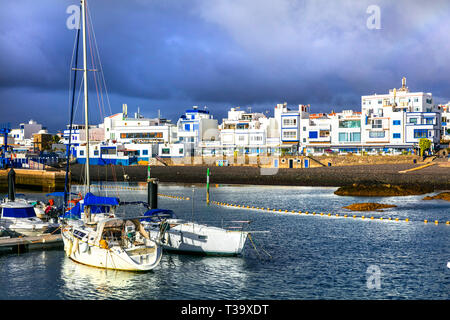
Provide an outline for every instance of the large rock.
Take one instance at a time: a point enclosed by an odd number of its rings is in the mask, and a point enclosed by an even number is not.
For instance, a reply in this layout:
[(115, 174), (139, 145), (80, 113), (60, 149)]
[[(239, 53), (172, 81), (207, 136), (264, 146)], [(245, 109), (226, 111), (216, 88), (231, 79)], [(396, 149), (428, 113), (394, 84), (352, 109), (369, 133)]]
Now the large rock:
[(443, 192), (434, 196), (427, 196), (422, 200), (431, 200), (438, 199), (443, 200), (450, 201), (450, 192)]
[(396, 205), (392, 205), (377, 203), (356, 203), (342, 208), (347, 209), (354, 211), (376, 211), (381, 209), (388, 208), (397, 207)]
[(402, 196), (417, 195), (429, 193), (434, 191), (434, 188), (429, 186), (419, 185), (403, 185), (381, 184), (360, 184), (356, 183), (350, 186), (344, 186), (337, 189), (334, 193), (341, 196), (364, 196), (375, 197), (398, 196)]

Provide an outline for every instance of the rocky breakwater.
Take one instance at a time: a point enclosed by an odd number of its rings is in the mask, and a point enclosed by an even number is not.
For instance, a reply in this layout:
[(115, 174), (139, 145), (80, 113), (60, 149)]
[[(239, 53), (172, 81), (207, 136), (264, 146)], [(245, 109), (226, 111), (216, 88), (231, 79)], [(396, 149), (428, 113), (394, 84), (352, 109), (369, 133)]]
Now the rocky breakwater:
[(443, 192), (433, 196), (427, 196), (422, 200), (434, 200), (438, 199), (439, 200), (443, 200), (450, 201), (450, 192)]
[(429, 193), (434, 191), (433, 186), (415, 184), (401, 185), (388, 184), (376, 183), (355, 183), (351, 185), (339, 187), (334, 193), (341, 196), (350, 196), (373, 197), (381, 197), (400, 196), (419, 195)]
[(342, 208), (354, 211), (381, 211), (381, 209), (383, 209), (397, 207), (396, 205), (383, 204), (379, 203), (357, 203), (346, 206)]

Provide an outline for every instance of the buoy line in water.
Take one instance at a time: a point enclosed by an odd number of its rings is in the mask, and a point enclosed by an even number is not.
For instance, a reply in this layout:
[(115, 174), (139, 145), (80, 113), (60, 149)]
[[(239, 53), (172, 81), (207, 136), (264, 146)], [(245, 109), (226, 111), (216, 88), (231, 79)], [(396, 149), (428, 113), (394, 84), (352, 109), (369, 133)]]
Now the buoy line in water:
[[(286, 213), (302, 215), (308, 215), (324, 217), (342, 218), (359, 219), (363, 220), (380, 221), (402, 222), (406, 223), (411, 222), (421, 222), (425, 224), (429, 224), (428, 223), (436, 225), (443, 224), (450, 226), (450, 221), (440, 222), (437, 220), (431, 220), (427, 219), (421, 220), (411, 220), (408, 218), (402, 219), (398, 218), (386, 217), (378, 217), (352, 214), (338, 214), (319, 212), (315, 212), (288, 210), (260, 207), (236, 204), (214, 201), (210, 201), (210, 203), (220, 206), (230, 207), (270, 212), (279, 213)], [(94, 185), (92, 186), (97, 187), (100, 189), (111, 189), (115, 190), (136, 191), (147, 191), (147, 187), (132, 187), (112, 186), (108, 186)], [(190, 198), (186, 197), (163, 194), (158, 193), (158, 196), (165, 197), (177, 200), (190, 200)]]
[(289, 210), (275, 209), (273, 208), (259, 207), (244, 205), (228, 203), (215, 201), (211, 201), (211, 203), (220, 206), (234, 208), (255, 210), (268, 212), (279, 213), (284, 213), (298, 215), (307, 215), (323, 217), (336, 218), (340, 218), (357, 219), (373, 221), (385, 221), (409, 223), (410, 222), (422, 222), (425, 224), (432, 223), (436, 225), (443, 224), (450, 226), (450, 221), (440, 222), (437, 220), (430, 220), (426, 219), (422, 221), (418, 220), (412, 220), (408, 218), (402, 219), (398, 218), (386, 217), (378, 217), (361, 215), (353, 214), (336, 214), (328, 212), (316, 212)]

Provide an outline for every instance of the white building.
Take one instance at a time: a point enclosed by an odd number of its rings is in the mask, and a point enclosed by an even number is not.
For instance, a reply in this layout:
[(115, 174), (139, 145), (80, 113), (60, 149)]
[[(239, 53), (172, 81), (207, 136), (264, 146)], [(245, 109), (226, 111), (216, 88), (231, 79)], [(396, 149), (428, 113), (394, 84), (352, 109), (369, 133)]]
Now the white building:
[(27, 123), (20, 123), (19, 128), (15, 129), (11, 129), (10, 136), (14, 138), (14, 143), (23, 146), (32, 147), (33, 145), (33, 134), (37, 133), (44, 128), (43, 127), (40, 123), (39, 125), (35, 120), (31, 120)]
[(220, 139), (218, 125), (218, 121), (214, 119), (208, 110), (200, 110), (197, 106), (193, 106), (193, 108), (185, 111), (185, 114), (182, 115), (177, 122), (177, 135), (179, 143), (184, 144), (185, 153), (191, 155), (199, 154), (205, 145), (217, 144)]
[(391, 89), (388, 94), (375, 94), (361, 97), (362, 109), (361, 130), (362, 140), (366, 151), (371, 152), (391, 152), (396, 153), (407, 150), (411, 150), (418, 147), (418, 142), (420, 138), (429, 138), (433, 143), (438, 144), (440, 139), (440, 108), (433, 104), (432, 93), (416, 92), (410, 92), (406, 84), (406, 79), (402, 78), (402, 87), (398, 89)]
[(251, 113), (240, 110), (237, 108), (231, 108), (228, 112), (228, 117), (224, 119), (219, 127), (220, 131), (220, 137), (222, 153), (224, 155), (244, 154), (253, 155), (267, 152), (267, 133), (271, 123), (269, 119), (262, 113)]
[(441, 116), (441, 135), (443, 140), (446, 141), (450, 141), (450, 103), (449, 101), (446, 105), (442, 105), (441, 108), (442, 111)]

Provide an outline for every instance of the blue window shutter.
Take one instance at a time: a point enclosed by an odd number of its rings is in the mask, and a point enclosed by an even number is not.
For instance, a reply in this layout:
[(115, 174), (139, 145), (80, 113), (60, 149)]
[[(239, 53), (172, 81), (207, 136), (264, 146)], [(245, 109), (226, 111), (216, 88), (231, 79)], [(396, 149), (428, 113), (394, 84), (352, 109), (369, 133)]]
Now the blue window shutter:
[(309, 131), (309, 138), (312, 139), (318, 138), (318, 132), (316, 131)]

